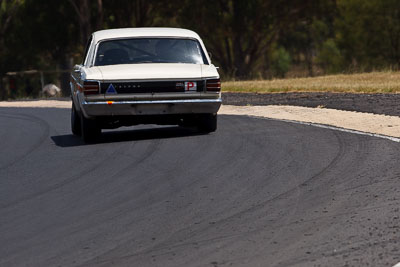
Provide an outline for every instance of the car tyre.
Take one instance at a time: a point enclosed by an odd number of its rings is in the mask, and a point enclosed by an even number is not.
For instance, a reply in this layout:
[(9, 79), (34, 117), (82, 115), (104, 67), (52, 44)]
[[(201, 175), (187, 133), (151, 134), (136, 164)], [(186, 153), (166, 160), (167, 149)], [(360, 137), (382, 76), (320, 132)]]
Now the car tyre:
[(217, 127), (217, 114), (205, 114), (201, 115), (198, 121), (198, 128), (200, 132), (204, 133), (208, 133), (216, 131)]
[(97, 125), (95, 120), (85, 118), (82, 113), (80, 117), (81, 125), (81, 134), (82, 138), (85, 143), (92, 143), (96, 141), (99, 137), (101, 134), (101, 128)]
[(71, 117), (71, 129), (73, 134), (79, 136), (81, 135), (81, 122), (80, 117), (76, 110), (75, 106), (72, 102)]

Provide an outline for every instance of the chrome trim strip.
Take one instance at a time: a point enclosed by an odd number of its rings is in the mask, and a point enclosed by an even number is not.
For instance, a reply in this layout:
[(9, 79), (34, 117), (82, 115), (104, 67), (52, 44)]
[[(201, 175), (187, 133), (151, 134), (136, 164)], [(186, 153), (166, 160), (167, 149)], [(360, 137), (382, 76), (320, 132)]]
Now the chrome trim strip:
[(100, 101), (90, 102), (84, 101), (83, 100), (82, 105), (107, 105), (111, 102), (112, 102), (112, 105), (126, 104), (130, 105), (151, 104), (170, 104), (191, 103), (222, 103), (222, 99), (220, 98), (218, 99), (207, 99), (201, 100), (197, 99), (183, 100), (156, 100), (152, 101), (150, 100), (146, 101)]
[(204, 81), (210, 79), (218, 79), (221, 77), (217, 76), (211, 76), (213, 77), (208, 77), (182, 78), (163, 78), (139, 79), (131, 79), (111, 80), (99, 80), (103, 83), (119, 83), (138, 82), (164, 82), (179, 81), (177, 82), (184, 81)]

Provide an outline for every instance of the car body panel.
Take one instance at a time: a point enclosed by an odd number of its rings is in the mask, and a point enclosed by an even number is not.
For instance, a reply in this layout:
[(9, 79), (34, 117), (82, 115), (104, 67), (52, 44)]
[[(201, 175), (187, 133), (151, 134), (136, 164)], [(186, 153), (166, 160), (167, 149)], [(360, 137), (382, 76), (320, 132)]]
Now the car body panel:
[[(93, 69), (91, 73), (87, 75), (87, 79), (98, 79), (103, 81), (120, 80), (139, 80), (156, 79), (160, 80), (171, 79), (197, 79), (202, 78), (202, 65), (198, 64), (192, 64), (160, 63), (144, 63), (140, 64), (126, 64), (102, 66), (96, 66), (89, 69)], [(217, 73), (213, 73), (213, 76), (217, 76)]]
[[(71, 75), (71, 94), (76, 110), (87, 119), (108, 116), (134, 116), (157, 115), (201, 114), (205, 113), (216, 114), (222, 102), (220, 92), (207, 92), (206, 87), (207, 80), (220, 78), (215, 66), (210, 63), (210, 59), (202, 41), (198, 35), (190, 30), (170, 28), (130, 28), (128, 29), (116, 29), (100, 31), (93, 33), (87, 47), (86, 57), (81, 65), (76, 65)], [(176, 38), (195, 39), (200, 45), (206, 60), (205, 64), (171, 63), (146, 63), (93, 66), (94, 60), (100, 41), (130, 38), (147, 38)], [(86, 95), (83, 92), (84, 85), (89, 82), (99, 84), (99, 93)], [(187, 83), (196, 84), (196, 90), (182, 89), (180, 85), (186, 86)], [(111, 91), (106, 89), (112, 87)]]

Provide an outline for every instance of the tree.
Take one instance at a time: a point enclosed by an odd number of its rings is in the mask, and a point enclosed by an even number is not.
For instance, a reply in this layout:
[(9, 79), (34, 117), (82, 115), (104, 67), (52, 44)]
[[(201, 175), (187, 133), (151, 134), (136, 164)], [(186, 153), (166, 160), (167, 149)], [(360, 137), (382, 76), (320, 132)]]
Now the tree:
[[(20, 6), (25, 2), (21, 0), (4, 0), (0, 2), (0, 58), (2, 59), (6, 58), (7, 52), (7, 47), (5, 41), (7, 33), (12, 26), (12, 22), (15, 17)], [(0, 99), (5, 99), (5, 90), (2, 78), (4, 74), (7, 70), (8, 65), (5, 60), (0, 60)]]
[(395, 0), (367, 0), (338, 0), (338, 6), (340, 14), (336, 21), (337, 40), (339, 47), (345, 55), (348, 64), (358, 69), (364, 69), (368, 70), (390, 66), (394, 66), (398, 67), (400, 63), (400, 2)]
[(179, 20), (180, 24), (198, 31), (203, 37), (208, 46), (213, 53), (215, 59), (223, 68), (224, 73), (228, 76), (242, 78), (249, 78), (265, 67), (265, 58), (271, 48), (273, 43), (277, 41), (280, 33), (299, 21), (304, 16), (305, 12), (314, 2), (309, 0), (302, 1), (296, 0), (285, 1), (259, 0), (250, 0), (246, 1), (236, 0), (223, 0), (215, 1), (208, 0), (199, 2), (185, 1), (185, 3), (180, 11)]
[[(0, 62), (5, 71), (20, 71), (32, 69), (45, 70), (53, 71), (57, 69), (70, 69), (69, 59), (76, 49), (74, 42), (78, 32), (73, 21), (70, 20), (73, 14), (73, 9), (67, 1), (53, 1), (49, 0), (43, 1), (26, 0), (24, 1), (18, 1), (19, 3), (12, 21), (7, 29), (2, 41), (7, 52), (2, 55)], [(64, 74), (64, 78), (61, 84), (65, 94), (69, 95), (69, 76)], [(33, 83), (36, 91), (40, 91), (40, 84)]]
[[(89, 0), (67, 0), (72, 6), (76, 14), (76, 17), (78, 21), (80, 33), (80, 43), (82, 47), (85, 47), (87, 41), (93, 29), (98, 30), (102, 28), (104, 23), (103, 8), (103, 0), (96, 0), (96, 2)], [(96, 21), (92, 22), (92, 14), (96, 12), (95, 16), (95, 20)]]
[(111, 28), (134, 27), (168, 26), (175, 16), (173, 11), (176, 9), (176, 0), (172, 0), (167, 2), (158, 0), (115, 0), (113, 1), (104, 1), (105, 18), (106, 16), (105, 26)]
[(23, 4), (24, 1), (20, 0), (4, 0), (0, 2), (0, 40), (1, 42), (4, 38), (6, 32), (9, 28), (11, 24), (12, 20), (15, 16), (19, 7)]
[(298, 65), (305, 63), (309, 76), (314, 76), (314, 62), (325, 45), (326, 40), (335, 38), (334, 26), (333, 28), (335, 18), (337, 14), (336, 0), (315, 0), (302, 9), (302, 13), (296, 22), (290, 25), (285, 31), (281, 32), (278, 42), (290, 52), (295, 60), (294, 63)]

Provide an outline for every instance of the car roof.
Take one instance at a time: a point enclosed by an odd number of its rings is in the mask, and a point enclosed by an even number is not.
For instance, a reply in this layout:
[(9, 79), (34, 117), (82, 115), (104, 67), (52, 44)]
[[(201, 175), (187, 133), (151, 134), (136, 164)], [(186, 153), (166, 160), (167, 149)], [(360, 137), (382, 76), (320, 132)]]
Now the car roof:
[(109, 39), (127, 38), (131, 37), (135, 38), (136, 37), (171, 37), (188, 38), (192, 38), (200, 40), (198, 34), (190, 30), (178, 28), (171, 28), (153, 27), (151, 28), (127, 28), (111, 29), (98, 31), (93, 33), (93, 39), (96, 43), (102, 40)]

